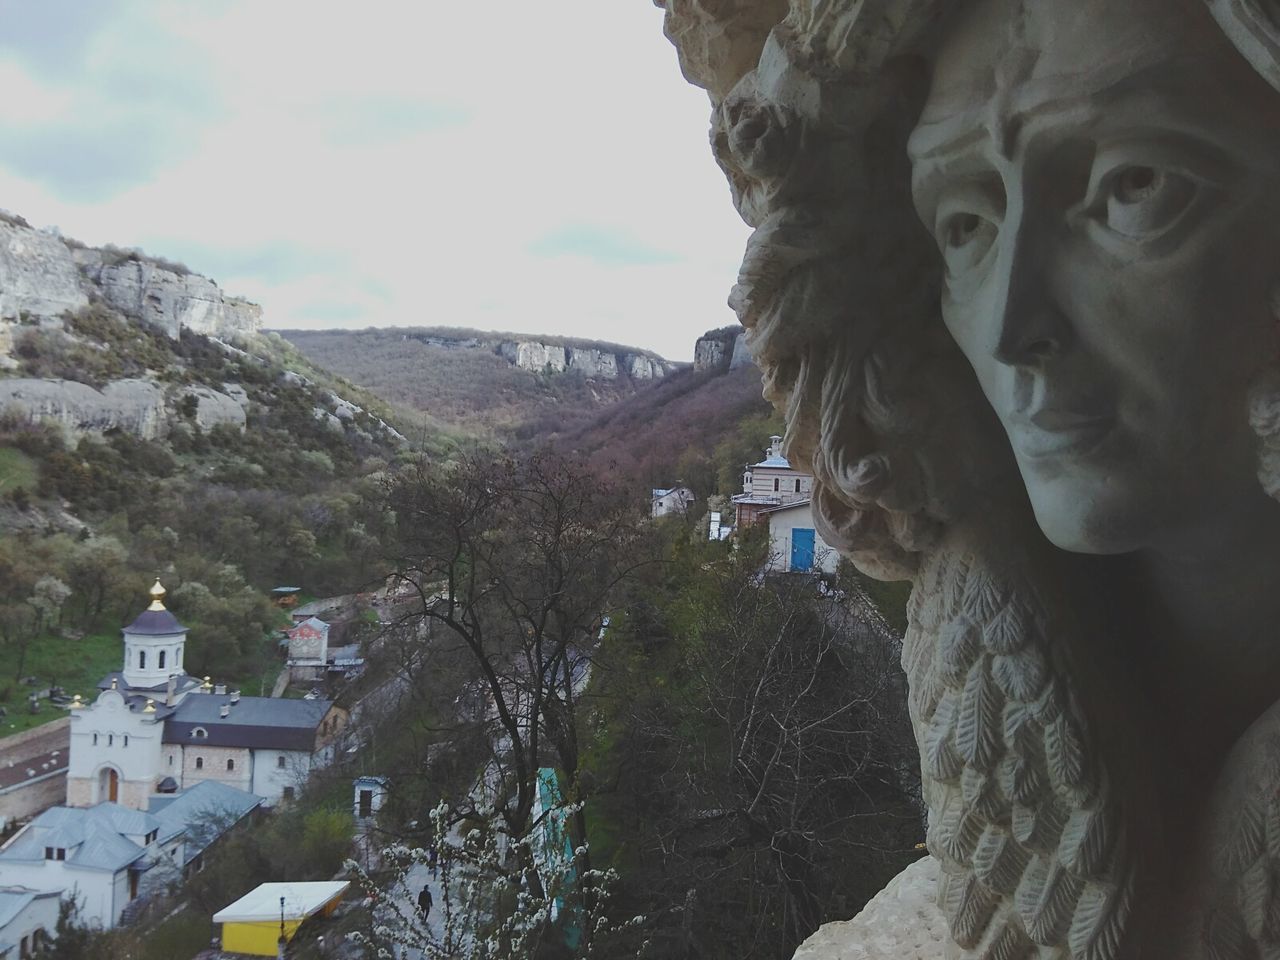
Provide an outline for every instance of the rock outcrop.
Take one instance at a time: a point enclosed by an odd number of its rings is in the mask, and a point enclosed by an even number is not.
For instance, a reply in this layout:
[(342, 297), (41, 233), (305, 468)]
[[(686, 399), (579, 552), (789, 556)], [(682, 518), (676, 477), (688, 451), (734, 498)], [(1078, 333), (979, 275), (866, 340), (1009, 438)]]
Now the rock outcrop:
[(212, 280), (168, 263), (128, 251), (82, 247), (70, 244), (54, 233), (32, 229), (17, 218), (0, 215), (0, 320), (52, 318), (84, 306), (96, 298), (132, 318), (158, 326), (173, 338), (184, 328), (203, 334), (233, 339), (261, 328), (261, 307), (244, 300), (225, 295)]
[[(659, 358), (641, 353), (612, 351), (607, 349), (581, 346), (567, 346), (534, 340), (500, 340), (493, 345), (494, 351), (517, 367), (534, 372), (564, 373), (575, 372), (592, 379), (615, 379), (621, 374), (637, 379), (646, 380), (664, 377), (675, 366)], [(481, 344), (473, 339), (448, 342), (436, 337), (430, 340), (435, 345), (469, 347)]]
[(146, 439), (156, 439), (162, 435), (167, 421), (164, 391), (153, 381), (137, 379), (114, 381), (97, 390), (91, 386), (73, 381), (18, 378), (0, 380), (0, 410), (18, 410), (32, 419), (58, 423), (69, 436), (118, 428)]
[(34, 318), (55, 316), (88, 305), (88, 296), (83, 284), (83, 279), (67, 245), (56, 235), (21, 226), (4, 218), (0, 218), (0, 318)]
[(75, 259), (85, 279), (96, 288), (105, 302), (122, 313), (161, 328), (174, 339), (184, 328), (204, 335), (232, 339), (247, 332), (259, 330), (261, 323), (261, 306), (240, 299), (226, 296), (214, 282), (198, 274), (176, 272), (144, 259), (130, 259), (114, 262), (99, 249), (75, 250)]
[(731, 327), (707, 332), (695, 342), (694, 367), (696, 371), (737, 369), (753, 362), (745, 341), (745, 333), (740, 329)]
[(203, 386), (175, 387), (167, 391), (154, 381), (142, 379), (124, 379), (106, 383), (101, 390), (75, 381), (55, 379), (14, 378), (0, 380), (0, 411), (15, 411), (31, 419), (57, 423), (69, 437), (118, 429), (151, 440), (163, 437), (174, 419), (173, 405), (189, 394), (197, 399), (194, 422), (206, 431), (219, 424), (229, 424), (242, 431), (247, 423), (244, 407), (232, 397)]
[(946, 957), (947, 927), (945, 919), (935, 901), (939, 865), (932, 857), (926, 857), (909, 866), (872, 899), (853, 920), (825, 924), (798, 948), (793, 960), (942, 960)]

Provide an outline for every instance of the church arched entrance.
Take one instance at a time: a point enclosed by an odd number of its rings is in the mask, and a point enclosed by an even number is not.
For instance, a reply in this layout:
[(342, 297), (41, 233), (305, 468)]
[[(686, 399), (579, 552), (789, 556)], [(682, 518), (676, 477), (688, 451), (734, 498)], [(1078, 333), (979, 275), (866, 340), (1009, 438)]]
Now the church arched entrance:
[(119, 773), (113, 767), (104, 767), (99, 771), (97, 797), (99, 802), (105, 801), (118, 802), (119, 790)]

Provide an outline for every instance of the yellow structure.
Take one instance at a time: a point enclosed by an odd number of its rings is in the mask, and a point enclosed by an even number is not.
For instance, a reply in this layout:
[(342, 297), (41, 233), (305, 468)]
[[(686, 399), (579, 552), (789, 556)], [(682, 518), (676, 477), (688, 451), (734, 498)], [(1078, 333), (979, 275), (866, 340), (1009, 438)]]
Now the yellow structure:
[(299, 927), (307, 918), (317, 914), (331, 915), (350, 885), (347, 881), (264, 883), (214, 915), (213, 922), (222, 924), (222, 951), (275, 958), (282, 929), (286, 941), (291, 940)]

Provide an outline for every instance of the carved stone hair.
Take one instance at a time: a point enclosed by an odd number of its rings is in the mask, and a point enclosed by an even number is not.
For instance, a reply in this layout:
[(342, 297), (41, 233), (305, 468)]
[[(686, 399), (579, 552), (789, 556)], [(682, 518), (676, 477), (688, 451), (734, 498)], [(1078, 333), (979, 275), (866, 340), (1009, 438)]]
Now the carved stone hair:
[[(815, 521), (825, 539), (874, 577), (914, 580), (903, 658), (930, 817), (929, 847), (942, 866), (939, 900), (962, 956), (1006, 960), (1036, 957), (1111, 960), (1130, 955), (1129, 919), (1145, 885), (1160, 883), (1160, 823), (1132, 815), (1149, 804), (1141, 696), (1117, 686), (1113, 636), (1060, 586), (1077, 575), (1070, 558), (1043, 547), (1007, 444), (962, 355), (940, 323), (938, 251), (912, 213), (906, 142), (927, 91), (930, 50), (943, 17), (961, 4), (930, 0), (766, 0), (751, 4), (721, 0), (666, 0), (668, 34), (677, 42), (685, 75), (713, 93), (712, 143), (742, 217), (754, 228), (730, 302), (744, 325), (770, 400), (786, 413), (788, 456), (813, 469)], [(1225, 33), (1262, 75), (1280, 90), (1280, 9), (1273, 0), (1207, 0)], [(1260, 440), (1259, 476), (1267, 492), (1280, 498), (1280, 366), (1261, 377), (1251, 393), (1250, 421)], [(1280, 947), (1280, 939), (1226, 896), (1203, 932), (1210, 956), (1226, 959)], [(1259, 859), (1256, 850), (1221, 868), (1225, 890)], [(689, 42), (697, 31), (719, 42)]]

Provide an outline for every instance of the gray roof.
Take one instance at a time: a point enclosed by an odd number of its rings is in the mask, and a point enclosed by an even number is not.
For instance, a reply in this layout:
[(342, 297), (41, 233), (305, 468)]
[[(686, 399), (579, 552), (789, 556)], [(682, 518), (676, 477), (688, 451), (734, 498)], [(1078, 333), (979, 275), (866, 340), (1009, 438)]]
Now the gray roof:
[[(165, 723), (164, 743), (199, 743), (215, 746), (266, 748), (311, 752), (314, 748), (317, 729), (333, 704), (328, 700), (302, 700), (262, 697), (242, 697), (234, 705), (228, 695), (192, 693), (184, 699)], [(198, 726), (207, 732), (207, 736), (198, 738), (192, 734)], [(223, 704), (230, 705), (229, 715), (225, 718), (219, 715)]]
[[(52, 897), (61, 897), (61, 891), (48, 891), (42, 892), (20, 886), (0, 887), (0, 931), (9, 924), (24, 909), (34, 900)], [(2, 950), (5, 944), (0, 944)]]
[(179, 622), (172, 612), (166, 609), (155, 611), (149, 609), (143, 611), (132, 623), (124, 628), (124, 633), (138, 635), (152, 635), (159, 636), (186, 633), (188, 629)]
[(89, 808), (54, 807), (42, 813), (0, 852), (0, 861), (44, 861), (47, 847), (66, 849), (66, 864), (80, 868), (116, 872), (128, 866), (147, 854), (144, 846), (129, 839), (129, 835), (142, 837), (160, 827), (159, 821), (148, 814), (128, 809), (111, 802), (105, 802)]
[(261, 797), (216, 781), (201, 781), (181, 794), (151, 797), (149, 811), (160, 824), (160, 840), (164, 841), (185, 831), (184, 865), (192, 861), (228, 830), (264, 801)]

